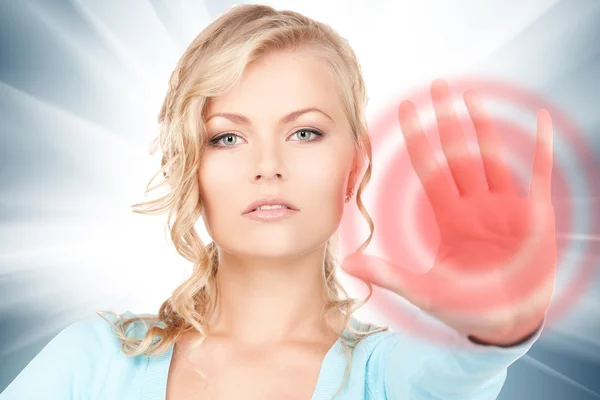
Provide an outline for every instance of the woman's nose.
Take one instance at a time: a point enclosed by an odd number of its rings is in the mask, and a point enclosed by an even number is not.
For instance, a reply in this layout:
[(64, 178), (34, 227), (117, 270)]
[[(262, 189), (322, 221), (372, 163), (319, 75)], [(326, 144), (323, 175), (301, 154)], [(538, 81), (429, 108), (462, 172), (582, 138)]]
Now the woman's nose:
[(252, 167), (252, 181), (255, 182), (261, 180), (283, 179), (285, 175), (284, 159), (281, 147), (275, 143), (268, 143), (270, 144), (263, 143), (257, 151)]

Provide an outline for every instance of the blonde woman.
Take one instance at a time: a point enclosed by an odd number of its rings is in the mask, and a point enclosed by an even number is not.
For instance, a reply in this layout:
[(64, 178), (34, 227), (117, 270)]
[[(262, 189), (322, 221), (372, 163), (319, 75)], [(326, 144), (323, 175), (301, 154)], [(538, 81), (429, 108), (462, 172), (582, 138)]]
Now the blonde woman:
[[(223, 399), (495, 399), (500, 391), (509, 365), (523, 355), (540, 335), (554, 279), (533, 281), (538, 290), (535, 299), (505, 308), (500, 316), (481, 310), (459, 315), (450, 303), (437, 302), (417, 290), (409, 275), (382, 261), (361, 255), (372, 236), (373, 224), (360, 198), (371, 175), (371, 151), (365, 116), (367, 98), (359, 64), (348, 43), (328, 26), (296, 13), (259, 5), (234, 6), (201, 32), (186, 50), (173, 73), (159, 117), (161, 131), (155, 143), (162, 153), (162, 198), (135, 206), (137, 212), (152, 214), (167, 212), (172, 241), (180, 254), (195, 265), (192, 275), (160, 306), (159, 314), (103, 313), (75, 323), (63, 330), (37, 355), (0, 396), (0, 400), (31, 399), (142, 399), (146, 400)], [(354, 198), (371, 229), (371, 236), (343, 267), (371, 287), (374, 283), (402, 296), (456, 331), (459, 345), (451, 348), (358, 321), (352, 313), (366, 302), (350, 299), (338, 279), (335, 240), (345, 205)], [(414, 106), (405, 102), (398, 113), (411, 159), (435, 209), (444, 196), (459, 201), (476, 198), (481, 202), (467, 205), (476, 223), (486, 210), (486, 195), (508, 193), (512, 185), (507, 172), (496, 164), (485, 164), (488, 188), (479, 191), (466, 166), (451, 158), (449, 164), (460, 194), (452, 198), (453, 188), (442, 183), (430, 186), (420, 165), (432, 155), (420, 130)], [(532, 194), (538, 199), (549, 197), (550, 141), (549, 115), (540, 112)], [(437, 80), (432, 86), (442, 144), (461, 139), (452, 127), (455, 120), (446, 83)], [(481, 229), (464, 225), (479, 249), (494, 249), (495, 254), (514, 251), (510, 234), (485, 236), (494, 229), (479, 220)], [(492, 140), (475, 92), (465, 97), (482, 145)], [(478, 252), (458, 238), (444, 246), (444, 266)], [(194, 227), (201, 218), (213, 241), (204, 245)], [(507, 201), (499, 201), (492, 213), (497, 216), (511, 216)], [(434, 289), (441, 281), (433, 275), (425, 274)], [(553, 259), (540, 257), (538, 262), (553, 265)], [(440, 229), (450, 229), (449, 219)], [(466, 216), (455, 214), (463, 223)]]

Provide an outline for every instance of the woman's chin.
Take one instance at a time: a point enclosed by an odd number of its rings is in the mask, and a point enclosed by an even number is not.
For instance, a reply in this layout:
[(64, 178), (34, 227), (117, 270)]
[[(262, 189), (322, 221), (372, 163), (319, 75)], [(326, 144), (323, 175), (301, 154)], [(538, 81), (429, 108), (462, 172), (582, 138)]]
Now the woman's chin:
[(318, 246), (310, 246), (300, 241), (296, 241), (282, 240), (282, 238), (265, 238), (260, 241), (251, 240), (246, 243), (243, 248), (238, 248), (238, 251), (235, 251), (238, 257), (242, 257), (250, 259), (266, 260), (279, 260), (279, 262), (286, 260), (286, 259), (291, 260), (296, 259), (301, 256), (315, 250)]

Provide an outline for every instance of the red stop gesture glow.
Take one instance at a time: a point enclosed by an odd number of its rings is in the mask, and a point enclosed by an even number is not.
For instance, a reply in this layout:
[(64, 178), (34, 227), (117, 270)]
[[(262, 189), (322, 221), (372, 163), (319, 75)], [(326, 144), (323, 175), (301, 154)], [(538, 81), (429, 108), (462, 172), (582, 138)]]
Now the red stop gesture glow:
[[(554, 157), (551, 179), (551, 201), (553, 213), (541, 207), (531, 210), (514, 197), (509, 198), (516, 204), (508, 204), (503, 196), (486, 196), (479, 198), (474, 190), (469, 196), (471, 202), (462, 202), (466, 209), (447, 204), (456, 214), (452, 217), (443, 216), (444, 207), (436, 203), (435, 193), (451, 190), (443, 182), (452, 182), (458, 168), (482, 171), (481, 179), (485, 180), (485, 169), (482, 164), (448, 165), (436, 171), (431, 171), (427, 182), (435, 182), (435, 188), (428, 187), (415, 176), (415, 159), (411, 160), (407, 151), (407, 141), (395, 150), (390, 160), (381, 161), (380, 155), (391, 135), (398, 131), (400, 101), (382, 112), (378, 119), (371, 123), (369, 132), (373, 147), (374, 181), (377, 185), (374, 206), (369, 208), (375, 224), (374, 242), (381, 248), (381, 258), (394, 265), (419, 273), (399, 275), (407, 281), (398, 286), (411, 286), (410, 298), (422, 296), (432, 308), (451, 307), (456, 311), (500, 310), (520, 301), (526, 301), (552, 271), (547, 265), (556, 265), (560, 277), (561, 263), (565, 263), (570, 240), (562, 240), (561, 233), (576, 232), (574, 213), (585, 213), (591, 232), (598, 232), (600, 223), (593, 210), (573, 209), (573, 199), (581, 194), (573, 194), (560, 159)], [(578, 162), (579, 175), (583, 174), (588, 197), (600, 197), (597, 177), (598, 165), (583, 137), (562, 113), (537, 95), (504, 83), (471, 79), (454, 81), (451, 90), (459, 99), (466, 90), (474, 89), (486, 99), (505, 102), (534, 114), (541, 108), (550, 111), (555, 138), (559, 135), (561, 146), (566, 143)], [(505, 158), (514, 182), (521, 196), (527, 195), (536, 138), (534, 125), (525, 126), (491, 116), (490, 121), (501, 140)], [(515, 247), (514, 257), (506, 257), (506, 251), (497, 251), (485, 242), (464, 249), (462, 257), (459, 244), (453, 243), (446, 252), (443, 245), (453, 242), (453, 237), (439, 237), (449, 231), (455, 236), (468, 235), (479, 228), (480, 220), (497, 218), (486, 223), (500, 226), (504, 223), (527, 234), (502, 247)], [(546, 315), (546, 325), (550, 324), (566, 312), (583, 292), (594, 271), (597, 254), (581, 254), (576, 270), (566, 284), (557, 285), (551, 306)], [(371, 301), (393, 322), (414, 333), (439, 340), (445, 337), (443, 332), (433, 329), (433, 325), (418, 320), (386, 292), (376, 290)], [(354, 206), (346, 209), (340, 230), (341, 245), (345, 255), (355, 250), (366, 238), (360, 211)], [(442, 153), (438, 129), (445, 129), (434, 122), (422, 124), (422, 130), (436, 156)], [(425, 90), (408, 97), (419, 111), (431, 109), (430, 91)], [(475, 137), (472, 118), (458, 116), (459, 124), (468, 139)], [(434, 265), (444, 273), (424, 274)], [(460, 272), (466, 273), (474, 284), (465, 284)], [(451, 218), (455, 226), (448, 230), (443, 221)], [(454, 182), (457, 196), (461, 190), (461, 182)], [(487, 210), (484, 217), (475, 215), (477, 210)], [(496, 207), (505, 213), (488, 212)], [(560, 151), (555, 140), (554, 153)], [(422, 179), (423, 171), (416, 171)], [(532, 214), (543, 218), (532, 219)], [(558, 240), (550, 232), (556, 232)]]

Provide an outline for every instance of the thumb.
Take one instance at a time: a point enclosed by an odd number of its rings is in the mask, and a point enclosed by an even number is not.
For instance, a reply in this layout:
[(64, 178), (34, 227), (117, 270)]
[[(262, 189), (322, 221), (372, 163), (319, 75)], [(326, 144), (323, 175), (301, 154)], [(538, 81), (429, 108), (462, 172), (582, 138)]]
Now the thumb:
[(498, 301), (505, 299), (505, 287), (500, 280), (492, 280), (486, 284), (481, 284), (478, 280), (467, 276), (460, 278), (458, 276), (442, 272), (439, 268), (433, 267), (425, 273), (413, 272), (376, 256), (356, 252), (347, 256), (343, 261), (341, 266), (344, 271), (351, 275), (364, 281), (391, 291), (407, 300), (414, 305), (427, 312), (432, 313), (442, 310), (457, 312), (469, 312), (485, 310), (489, 310), (493, 307), (498, 307)]
[(391, 291), (398, 295), (402, 296), (415, 305), (419, 306), (423, 306), (428, 296), (431, 281), (427, 278), (427, 274), (414, 273), (377, 256), (365, 254), (361, 252), (354, 252), (344, 258), (341, 267), (346, 273), (364, 281)]

